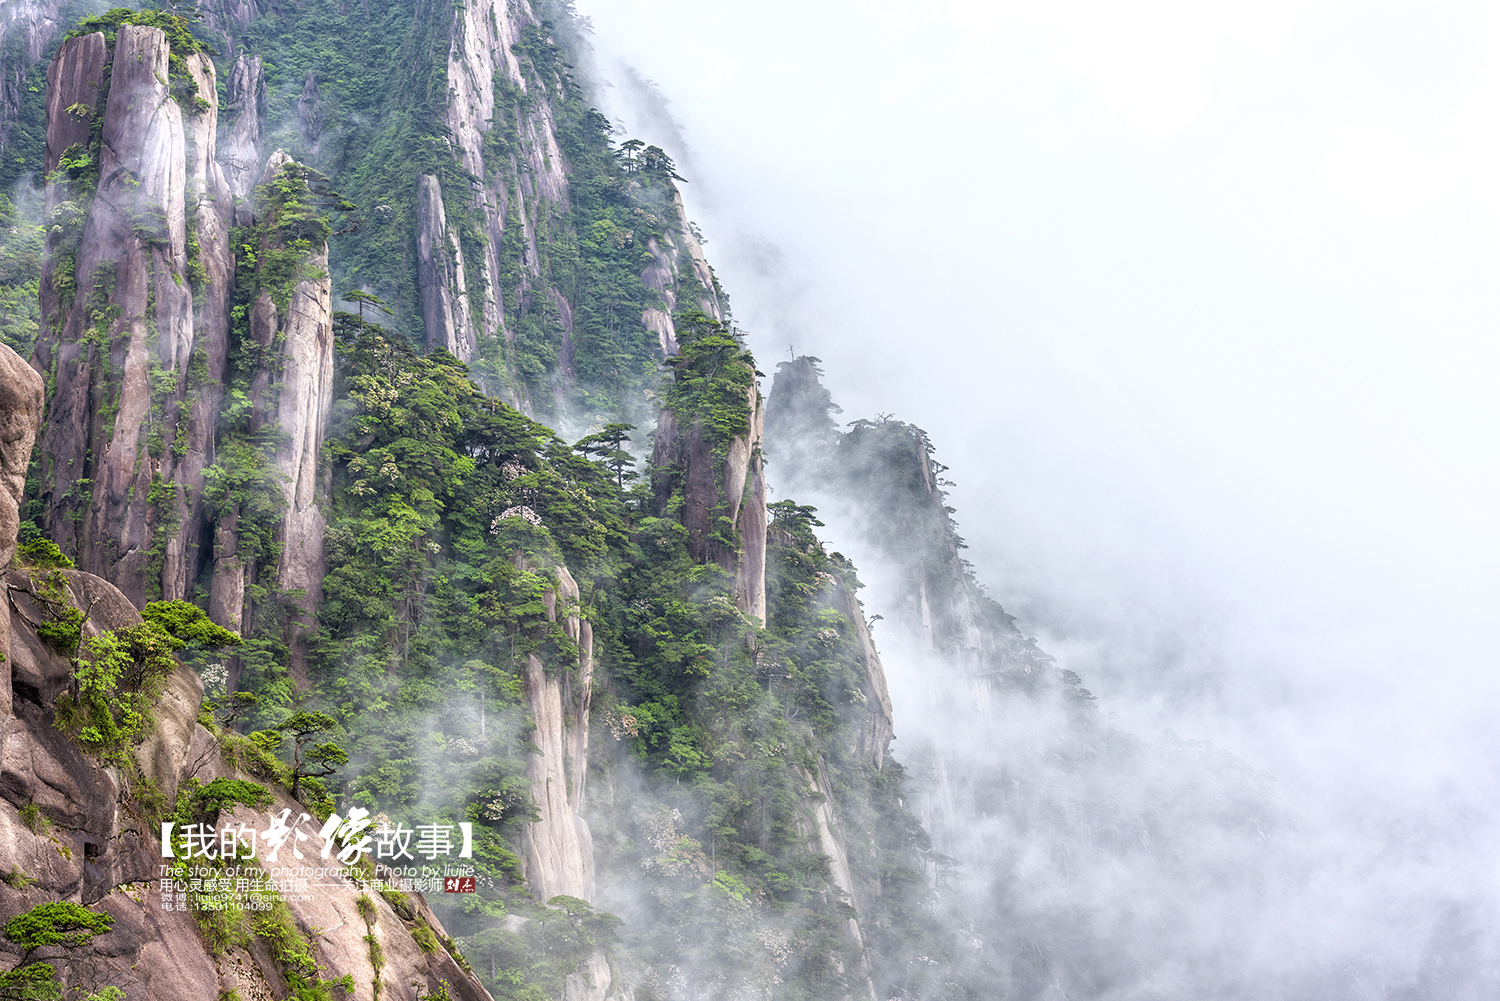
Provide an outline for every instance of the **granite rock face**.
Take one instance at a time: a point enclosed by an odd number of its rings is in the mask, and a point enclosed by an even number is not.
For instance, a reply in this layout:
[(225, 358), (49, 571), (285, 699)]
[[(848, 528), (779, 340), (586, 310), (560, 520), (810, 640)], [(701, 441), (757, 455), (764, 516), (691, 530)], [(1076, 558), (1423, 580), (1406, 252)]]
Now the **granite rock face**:
[[(735, 607), (764, 623), (766, 618), (766, 571), (767, 493), (761, 451), (764, 422), (764, 405), (758, 387), (752, 383), (747, 389), (748, 431), (729, 442), (727, 448), (717, 453), (705, 436), (701, 420), (684, 421), (669, 408), (659, 413), (652, 463), (656, 473), (656, 510), (667, 510), (674, 490), (682, 491), (681, 522), (688, 530), (688, 549), (694, 560), (712, 562), (735, 575)], [(711, 529), (721, 517), (735, 526), (739, 547), (732, 549), (722, 544)]]
[[(533, 88), (513, 47), (522, 41), (524, 29), (540, 26), (541, 18), (527, 0), (483, 0), (454, 9), (447, 69), (450, 93), (444, 122), (452, 132), (459, 161), (473, 177), (488, 179), (477, 184), (473, 195), (488, 243), (482, 261), (466, 262), (475, 271), (466, 275), (467, 287), (461, 291), (455, 282), (456, 268), (448, 269), (449, 291), (455, 298), (464, 292), (474, 336), (514, 338), (506, 326), (500, 281), (507, 226), (520, 225), (523, 247), (519, 295), (561, 294), (542, 287), (537, 224), (555, 207), (568, 204), (567, 164), (558, 145), (550, 100), (536, 100), (503, 108), (495, 103), (495, 80), (502, 79), (525, 95)], [(522, 141), (507, 163), (485, 163), (484, 137), (499, 116), (512, 118)], [(434, 325), (442, 313), (427, 311), (427, 294), (424, 286), (424, 310), (429, 344), (442, 344), (445, 332)], [(528, 401), (517, 396), (510, 401), (531, 412)], [(514, 185), (505, 179), (508, 172), (516, 176)]]
[(9, 347), (0, 344), (0, 569), (8, 565), (15, 550), (17, 532), (19, 528), (19, 508), (24, 490), (26, 473), (34, 442), (42, 424), (44, 401), (44, 385), (40, 377)]
[[(301, 593), (287, 602), (293, 611), (287, 624), (288, 669), (299, 685), (307, 684), (307, 635), (321, 598), (326, 520), (320, 504), (326, 498), (328, 473), (319, 460), (331, 406), (334, 369), (333, 304), (326, 243), (320, 242), (303, 259), (281, 309), (268, 291), (261, 291), (249, 316), (249, 342), (263, 360), (250, 379), (251, 425), (256, 430), (275, 428), (278, 433), (274, 460), (285, 503), (275, 535), (280, 548), (275, 584), (280, 591)], [(209, 611), (215, 622), (235, 630), (252, 619), (257, 567), (240, 554), (240, 511), (234, 503), (215, 525)], [(276, 203), (256, 204), (253, 219), (261, 236), (258, 253), (288, 249), (278, 226)], [(279, 180), (296, 180), (305, 169), (280, 149), (271, 155), (258, 182), (261, 187)]]
[[(214, 155), (217, 126), (213, 62), (201, 54), (187, 54), (182, 61), (198, 97), (187, 101), (173, 85), (169, 43), (160, 29), (123, 24), (112, 47), (96, 32), (64, 43), (49, 69), (47, 167), (52, 172), (65, 157), (71, 165), (47, 188), (48, 256), (42, 280), (42, 331), (31, 363), (55, 384), (42, 437), (41, 499), (46, 513), (41, 529), (85, 569), (115, 583), (138, 607), (153, 598), (183, 598), (206, 538), (202, 501), (203, 471), (210, 463), (228, 329), (228, 228), (231, 198)], [(98, 170), (93, 192), (80, 171)], [(103, 117), (95, 148), (91, 122)]]
[[(332, 298), (326, 244), (311, 247), (283, 299), (263, 293), (250, 310), (248, 338), (263, 357), (249, 384), (255, 430), (277, 430), (274, 464), (282, 480), (285, 508), (275, 539), (281, 554), (273, 581), (257, 582), (240, 549), (240, 511), (206, 506), (207, 474), (215, 462), (231, 336), (230, 318), (236, 266), (228, 238), (232, 221), (258, 232), (258, 252), (286, 250), (274, 198), (257, 205), (256, 185), (305, 176), (305, 170), (280, 151), (257, 165), (265, 91), (260, 59), (242, 54), (232, 69), (230, 147), (219, 162), (215, 68), (206, 56), (194, 53), (179, 60), (192, 85), (172, 76), (171, 48), (159, 29), (123, 24), (112, 46), (98, 33), (65, 42), (49, 70), (48, 167), (97, 161), (97, 183), (67, 166), (47, 189), (49, 259), (43, 276), (42, 333), (31, 364), (55, 383), (42, 434), (41, 529), (84, 569), (116, 584), (138, 608), (151, 600), (184, 598), (197, 583), (208, 583), (213, 621), (237, 631), (251, 616), (248, 598), (260, 582), (294, 594), (286, 627), (292, 676), (306, 683), (306, 635), (321, 594), (326, 483), (318, 461), (330, 409), (333, 374)], [(102, 115), (102, 132), (89, 124)]]
[[(260, 174), (262, 141), (262, 125), (267, 109), (267, 95), (261, 58), (241, 53), (230, 71), (226, 89), (228, 104), (226, 114), (230, 122), (224, 146), (219, 152), (219, 160), (232, 195), (239, 200), (248, 199)], [(237, 211), (239, 224), (247, 224), (251, 217), (249, 204), (242, 204)]]
[(532, 739), (537, 751), (528, 757), (527, 774), (540, 819), (524, 828), (523, 839), (527, 864), (527, 882), (534, 896), (544, 902), (560, 894), (593, 901), (595, 884), (592, 838), (582, 815), (586, 776), (590, 703), (594, 670), (592, 626), (578, 614), (579, 587), (565, 568), (558, 567), (556, 587), (546, 592), (544, 599), (550, 621), (559, 621), (579, 652), (577, 664), (556, 665), (549, 669), (536, 654), (529, 655), (524, 680), (525, 697), (537, 730)]
[(418, 182), (417, 213), (418, 282), (428, 347), (441, 347), (462, 361), (470, 361), (475, 345), (475, 332), (469, 305), (468, 282), (464, 257), (456, 239), (449, 232), (444, 201), (438, 179), (433, 175), (421, 175)]

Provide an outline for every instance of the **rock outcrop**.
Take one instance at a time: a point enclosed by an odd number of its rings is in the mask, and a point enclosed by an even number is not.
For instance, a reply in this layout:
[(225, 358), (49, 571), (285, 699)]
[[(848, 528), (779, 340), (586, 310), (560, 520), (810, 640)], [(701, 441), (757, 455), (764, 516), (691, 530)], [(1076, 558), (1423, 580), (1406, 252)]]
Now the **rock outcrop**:
[(276, 368), (282, 379), (277, 395), (275, 420), (281, 436), (275, 464), (281, 474), (286, 507), (282, 521), (277, 587), (284, 594), (301, 596), (288, 599), (298, 612), (288, 624), (289, 670), (300, 684), (307, 683), (307, 635), (314, 625), (325, 572), (324, 535), (327, 525), (322, 506), (328, 491), (328, 471), (320, 463), (321, 450), (331, 408), (334, 367), (334, 341), (332, 329), (332, 297), (326, 247), (309, 260), (314, 276), (298, 282), (281, 328), (281, 350)]
[(687, 269), (698, 286), (699, 295), (696, 307), (703, 313), (721, 322), (727, 321), (727, 313), (717, 280), (708, 262), (696, 229), (688, 220), (686, 208), (680, 191), (674, 188), (672, 192), (674, 210), (681, 224), (674, 235), (669, 231), (668, 238), (673, 241), (675, 254), (686, 256)]
[[(281, 218), (284, 203), (307, 194), (307, 171), (280, 151), (253, 173), (265, 94), (259, 58), (243, 56), (235, 62), (230, 89), (236, 103), (226, 161), (236, 184), (232, 189), (216, 156), (217, 108), (213, 63), (202, 53), (174, 54), (160, 29), (128, 24), (120, 26), (112, 47), (102, 32), (72, 39), (61, 48), (49, 72), (48, 110), (49, 230), (40, 337), (32, 366), (55, 381), (42, 440), (41, 530), (87, 570), (116, 584), (137, 607), (157, 598), (180, 599), (207, 576), (212, 618), (236, 632), (251, 621), (256, 585), (273, 587), (287, 609), (288, 668), (298, 683), (306, 682), (306, 638), (322, 589), (325, 479), (318, 462), (330, 409), (333, 372), (332, 299), (326, 245), (314, 222)], [(233, 497), (206, 506), (208, 474), (225, 433), (221, 413), (229, 367), (235, 264), (228, 238), (236, 191), (253, 196), (258, 183), (284, 186), (238, 206), (238, 222), (253, 231), (261, 291), (234, 335), (251, 408), (249, 433), (276, 444), (268, 458), (281, 483), (284, 507), (272, 532), (278, 552), (274, 578), (256, 579), (262, 567), (241, 546), (243, 512)], [(268, 277), (263, 260), (271, 257), (282, 270)]]
[[(43, 530), (86, 570), (112, 581), (138, 606), (155, 597), (183, 598), (205, 539), (202, 471), (210, 461), (227, 332), (229, 193), (214, 157), (216, 125), (214, 67), (205, 54), (183, 54), (186, 77), (174, 75), (166, 36), (157, 28), (123, 24), (112, 47), (98, 32), (65, 42), (49, 70), (47, 168), (53, 172), (67, 156), (61, 179), (47, 187), (48, 255), (43, 277), (41, 334), (32, 363), (54, 386), (42, 442), (41, 498), (46, 515)], [(90, 130), (94, 116), (103, 116), (102, 130)]]
[[(328, 473), (319, 460), (331, 406), (334, 363), (331, 290), (326, 243), (319, 241), (296, 264), (296, 272), (283, 289), (263, 286), (251, 310), (246, 348), (260, 360), (248, 382), (252, 435), (275, 428), (277, 440), (274, 462), (285, 504), (274, 533), (279, 549), (274, 582), (292, 612), (286, 625), (289, 673), (300, 686), (307, 684), (307, 634), (317, 610), (324, 573), (324, 534), (327, 522), (320, 506), (326, 498)], [(240, 551), (241, 515), (237, 501), (217, 525), (214, 546), (214, 567), (210, 593), (210, 615), (232, 630), (252, 621), (253, 598), (260, 566)], [(297, 233), (284, 232), (283, 204), (274, 193), (254, 208), (259, 255), (286, 254)], [(269, 191), (277, 183), (305, 191), (305, 169), (279, 150), (270, 157), (259, 183)]]
[(724, 467), (724, 492), (728, 505), (727, 516), (739, 532), (740, 548), (735, 558), (736, 606), (762, 623), (766, 622), (766, 562), (767, 494), (762, 455), (764, 408), (758, 385), (752, 384), (748, 391), (748, 406), (751, 416), (749, 433), (731, 443)]
[(592, 627), (578, 612), (579, 587), (565, 568), (557, 567), (557, 587), (546, 592), (544, 599), (550, 621), (559, 622), (578, 649), (578, 662), (547, 666), (536, 653), (528, 656), (524, 680), (526, 701), (536, 728), (533, 741), (538, 751), (528, 758), (527, 774), (540, 819), (524, 828), (523, 840), (526, 856), (528, 885), (536, 898), (544, 902), (560, 894), (593, 901), (595, 884), (592, 838), (582, 814), (586, 780), (590, 702), (594, 668)]
[(841, 580), (836, 585), (836, 600), (849, 619), (853, 627), (864, 677), (862, 688), (868, 710), (863, 725), (859, 731), (855, 754), (869, 761), (878, 769), (882, 768), (894, 733), (893, 705), (884, 668), (869, 631), (862, 608), (853, 590)]
[[(646, 243), (653, 262), (641, 273), (642, 281), (661, 295), (662, 307), (649, 307), (641, 313), (642, 324), (657, 337), (663, 355), (669, 357), (676, 354), (679, 348), (674, 317), (679, 309), (697, 310), (715, 321), (724, 322), (726, 317), (717, 281), (704, 255), (701, 244), (691, 224), (687, 223), (686, 210), (679, 192), (673, 190), (673, 208), (682, 224), (676, 231), (669, 230), (665, 236), (666, 247), (653, 238)], [(691, 276), (690, 285), (698, 291), (695, 301), (678, 302), (679, 273)]]
[(475, 345), (475, 333), (469, 304), (468, 281), (462, 251), (455, 237), (449, 232), (443, 198), (438, 179), (432, 175), (421, 175), (418, 180), (417, 217), (418, 283), (428, 347), (441, 347), (464, 362), (471, 359)]
[[(132, 752), (132, 768), (104, 767), (57, 726), (53, 702), (71, 682), (73, 666), (36, 628), (60, 607), (45, 577), (62, 577), (66, 607), (87, 611), (83, 637), (138, 624), (141, 619), (125, 596), (99, 577), (74, 570), (37, 570), (21, 567), (3, 574), (4, 601), (0, 601), (0, 635), (7, 635), (4, 691), (17, 693), (0, 726), (0, 855), (7, 878), (0, 886), (0, 922), (51, 900), (72, 900), (113, 916), (114, 927), (82, 948), (51, 949), (32, 957), (52, 963), (66, 986), (115, 984), (130, 996), (166, 1001), (201, 1001), (237, 989), (243, 997), (289, 997), (285, 957), (263, 940), (210, 947), (193, 912), (166, 907), (158, 887), (162, 862), (155, 811), (170, 805), (185, 780), (251, 779), (224, 760), (216, 738), (197, 721), (203, 688), (195, 673), (179, 666), (153, 710), (153, 730)], [(417, 938), (424, 926), (442, 935), (442, 925), (420, 896), (388, 899), (335, 876), (310, 893), (289, 895), (286, 901), (295, 929), (328, 979), (352, 975), (356, 997), (372, 997), (374, 981), (381, 981), (380, 997), (412, 1001), (446, 983), (454, 1000), (487, 1001), (489, 995), (444, 947), (430, 952)], [(305, 810), (279, 789), (266, 812), (241, 807), (220, 817), (219, 830), (241, 823), (260, 829), (280, 810)], [(8, 943), (0, 947), (0, 965), (14, 965), (20, 952)], [(163, 798), (153, 808), (141, 796), (148, 791)], [(383, 959), (383, 971), (371, 965), (376, 955)]]
[[(40, 379), (8, 346), (0, 345), (0, 573), (8, 569), (16, 552), (19, 523), (19, 507), (24, 491), (26, 472), (34, 443), (42, 425), (44, 387)], [(14, 666), (9, 657), (11, 631), (8, 605), (0, 601), (0, 654), (6, 654), (7, 660), (0, 664), (0, 681), (6, 681)], [(10, 725), (13, 684), (0, 684), (0, 759), (2, 759)]]
[(40, 377), (8, 346), (0, 344), (0, 568), (8, 566), (14, 553), (19, 523), (19, 507), (24, 492), (26, 473), (35, 439), (42, 425), (44, 406), (44, 385)]
[(896, 607), (881, 610), (898, 618), (901, 626), (968, 676), (974, 699), (984, 705), (990, 697), (992, 681), (1002, 676), (1020, 677), (1047, 674), (1053, 661), (1016, 627), (1013, 619), (980, 589), (961, 554), (963, 546), (952, 521), (939, 474), (945, 469), (933, 459), (931, 445), (922, 429), (894, 420), (852, 422), (852, 430), (840, 433), (830, 415), (840, 411), (818, 379), (817, 359), (803, 357), (779, 364), (768, 407), (767, 447), (784, 488), (819, 505), (834, 504), (848, 514), (870, 550), (897, 571)]
[(662, 299), (662, 307), (649, 307), (642, 312), (641, 318), (643, 325), (657, 337), (663, 356), (668, 357), (677, 354), (679, 347), (672, 315), (677, 309), (673, 260), (656, 239), (652, 238), (646, 244), (653, 261), (642, 273), (641, 278), (646, 285), (659, 293)]
[(827, 476), (841, 432), (832, 415), (842, 412), (820, 380), (819, 358), (801, 356), (778, 364), (766, 411), (767, 448), (783, 485), (795, 488), (814, 487)]
[[(532, 736), (534, 751), (526, 760), (531, 799), (537, 808), (538, 819), (522, 829), (527, 887), (540, 903), (561, 895), (595, 902), (595, 862), (591, 831), (583, 816), (588, 765), (590, 705), (594, 679), (593, 627), (580, 613), (578, 584), (564, 566), (555, 567), (556, 586), (544, 592), (543, 601), (550, 621), (559, 623), (578, 651), (577, 660), (549, 665), (534, 653), (528, 656), (523, 678), (525, 698), (536, 731)], [(617, 983), (606, 950), (596, 947), (563, 981), (561, 1001), (629, 1001), (630, 995)]]
[[(481, 0), (454, 9), (447, 73), (450, 88), (445, 122), (452, 132), (461, 164), (473, 177), (483, 179), (473, 194), (489, 244), (478, 276), (471, 276), (475, 327), (485, 336), (514, 336), (506, 327), (500, 281), (506, 227), (519, 222), (525, 247), (521, 294), (532, 295), (541, 273), (536, 235), (540, 218), (568, 202), (566, 163), (559, 147), (550, 102), (542, 100), (503, 106), (496, 103), (496, 79), (525, 95), (541, 83), (528, 77), (513, 47), (521, 42), (524, 29), (540, 27), (541, 20), (528, 1)], [(498, 115), (512, 118), (522, 142), (507, 162), (486, 162), (483, 135), (491, 130)], [(429, 343), (434, 339), (433, 326), (428, 326)]]
[[(11, 695), (0, 769), (0, 856), (23, 869), (52, 895), (94, 904), (118, 885), (152, 879), (157, 864), (155, 843), (122, 769), (103, 767), (83, 752), (75, 741), (55, 726), (54, 702), (73, 683), (73, 651), (61, 651), (41, 630), (67, 608), (86, 612), (80, 640), (141, 623), (135, 608), (120, 591), (94, 575), (74, 570), (35, 570), (22, 566), (6, 571), (0, 584), (5, 592), (0, 608), (8, 638), (4, 667), (6, 693)], [(182, 771), (187, 745), (179, 736), (194, 726), (202, 687), (195, 674), (183, 668), (169, 679), (161, 710), (165, 729), (178, 743), (135, 764), (140, 774), (165, 783), (157, 789), (171, 799)], [(19, 812), (24, 808), (34, 819), (29, 827)]]
[(323, 112), (321, 100), (321, 90), (314, 72), (309, 71), (305, 80), (302, 94), (297, 104), (299, 132), (306, 147), (315, 158), (318, 151), (323, 125)]
[[(816, 772), (803, 769), (802, 774), (808, 784), (807, 795), (812, 805), (810, 829), (805, 832), (819, 851), (828, 858), (830, 877), (848, 905), (858, 911), (859, 905), (847, 849), (840, 834), (835, 809), (834, 791), (827, 779), (825, 763), (820, 758)], [(864, 959), (865, 942), (858, 918), (852, 914), (845, 919), (843, 930), (861, 959), (853, 979), (854, 996), (863, 1001), (876, 1001), (875, 989), (871, 980), (868, 961)]]
[[(238, 200), (249, 199), (261, 170), (262, 126), (268, 103), (261, 57), (241, 54), (234, 63), (229, 76), (226, 89), (228, 104), (226, 115), (230, 123), (219, 159), (231, 193)], [(237, 221), (242, 225), (249, 223), (253, 215), (251, 205), (243, 204), (239, 207)]]
[[(688, 550), (695, 561), (714, 563), (735, 576), (734, 597), (737, 608), (764, 623), (766, 615), (765, 577), (766, 565), (767, 496), (761, 452), (764, 414), (761, 395), (752, 378), (746, 392), (747, 431), (718, 446), (709, 439), (703, 420), (667, 407), (659, 415), (652, 461), (656, 510), (664, 512), (674, 507), (674, 494), (681, 493), (681, 522), (688, 530)], [(736, 543), (729, 545), (719, 529), (722, 522), (733, 526)]]

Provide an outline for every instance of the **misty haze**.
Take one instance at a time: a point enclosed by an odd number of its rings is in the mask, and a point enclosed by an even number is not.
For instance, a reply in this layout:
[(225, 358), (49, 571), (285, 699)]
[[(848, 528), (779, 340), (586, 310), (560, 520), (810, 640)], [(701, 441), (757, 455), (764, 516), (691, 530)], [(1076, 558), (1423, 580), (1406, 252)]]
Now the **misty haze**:
[[(848, 3), (220, 0), (131, 11), (90, 0), (8, 0), (0, 10), (0, 554), (8, 595), (0, 623), (0, 997), (579, 1001), (1477, 999), (1500, 997), (1499, 685), (1500, 505), (1500, 227), (1500, 17), (1480, 4)], [(248, 853), (257, 836), (322, 859), (322, 872)]]

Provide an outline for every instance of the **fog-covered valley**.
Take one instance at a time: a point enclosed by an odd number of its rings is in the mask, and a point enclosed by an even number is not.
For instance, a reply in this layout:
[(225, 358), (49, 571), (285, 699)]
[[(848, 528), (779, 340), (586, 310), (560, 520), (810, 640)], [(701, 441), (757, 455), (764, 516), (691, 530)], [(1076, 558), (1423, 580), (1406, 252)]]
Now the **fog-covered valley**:
[[(91, 0), (26, 0), (0, 12), (0, 605), (0, 996), (86, 997), (652, 1001), (1486, 998), (1500, 993), (1495, 746), (1497, 561), (1495, 131), (1500, 23), (1481, 6), (1329, 3), (1259, 5), (649, 3), (204, 0), (200, 10), (104, 10)], [(307, 894), (279, 883), (247, 897), (231, 827), (282, 837), (295, 814), (350, 866)], [(463, 829), (458, 887), (396, 871), (359, 830)]]
[[(768, 360), (815, 354), (845, 420), (908, 420), (929, 432), (977, 581), (1097, 697), (1104, 724), (1168, 759), (1177, 753), (1235, 760), (1265, 807), (1265, 828), (1213, 838), (1178, 816), (1198, 863), (1249, 853), (1194, 889), (1147, 847), (1097, 848), (1100, 871), (1073, 873), (1055, 858), (1032, 872), (1044, 901), (1094, 928), (1157, 927), (1145, 996), (1175, 996), (1169, 980), (1202, 955), (1280, 997), (1486, 996), (1494, 981), (1495, 742), (1496, 470), (1494, 199), (1479, 170), (1495, 156), (1494, 19), (1474, 6), (1287, 5), (1202, 11), (1174, 5), (848, 9), (834, 3), (807, 9), (592, 9), (613, 114), (664, 142), (687, 166), (687, 195), (752, 343)], [(960, 674), (892, 620), (902, 573), (862, 535), (859, 506), (806, 480), (790, 482), (769, 445), (772, 490), (818, 507), (832, 542), (859, 565), (897, 709), (895, 754), (927, 782), (968, 784), (1036, 751), (1026, 721), (974, 710)], [(1028, 842), (975, 807), (959, 823), (973, 860), (962, 892), (985, 894)], [(1175, 806), (1137, 764), (1116, 764), (1083, 796), (1136, 815)], [(1032, 764), (1062, 800), (1068, 783), (1047, 763)], [(711, 42), (656, 48), (662, 36)]]

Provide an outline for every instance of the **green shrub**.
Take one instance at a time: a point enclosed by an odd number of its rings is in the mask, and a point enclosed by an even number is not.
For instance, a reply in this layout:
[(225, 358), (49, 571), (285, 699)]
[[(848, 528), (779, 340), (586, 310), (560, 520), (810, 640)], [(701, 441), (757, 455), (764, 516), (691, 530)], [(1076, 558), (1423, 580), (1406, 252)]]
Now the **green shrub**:
[(17, 944), (28, 954), (42, 946), (76, 947), (87, 943), (96, 935), (109, 931), (115, 921), (111, 915), (96, 913), (78, 904), (65, 901), (57, 901), (38, 905), (6, 922), (0, 932), (8, 940)]
[(174, 654), (183, 644), (153, 621), (104, 632), (83, 642), (83, 655), (76, 661), (73, 690), (56, 700), (58, 726), (73, 732), (81, 745), (111, 764), (127, 765), (129, 748), (143, 738), (153, 724), (151, 709), (161, 693), (164, 680), (178, 667)]
[(24, 566), (43, 569), (69, 569), (74, 567), (73, 561), (61, 551), (57, 545), (50, 540), (40, 538), (20, 545), (16, 551), (16, 561)]
[(0, 997), (22, 1001), (63, 1001), (62, 987), (56, 976), (55, 968), (49, 963), (33, 963), (0, 974)]
[(49, 823), (38, 806), (33, 802), (29, 802), (18, 811), (22, 823), (35, 834), (40, 834), (45, 830)]
[(411, 930), (412, 937), (424, 953), (431, 954), (436, 954), (440, 946), (432, 929), (423, 919), (419, 917), (416, 924)]
[(37, 883), (36, 879), (31, 876), (18, 866), (14, 866), (7, 872), (0, 876), (0, 881), (16, 890), (24, 890)]
[(187, 649), (216, 649), (241, 645), (242, 640), (239, 635), (212, 622), (204, 611), (196, 606), (181, 600), (149, 602), (141, 611), (142, 619), (154, 624), (176, 639)]

